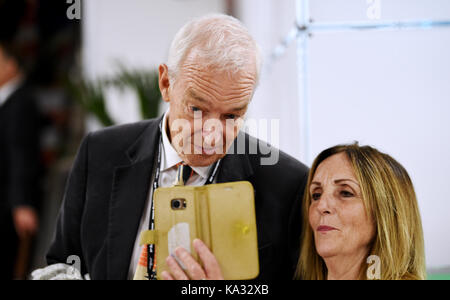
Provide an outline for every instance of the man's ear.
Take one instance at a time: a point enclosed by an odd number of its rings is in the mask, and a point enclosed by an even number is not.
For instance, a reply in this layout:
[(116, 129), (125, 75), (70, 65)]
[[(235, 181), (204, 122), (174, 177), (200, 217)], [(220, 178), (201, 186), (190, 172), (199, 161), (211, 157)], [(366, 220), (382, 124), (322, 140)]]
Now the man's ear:
[(162, 63), (159, 67), (159, 86), (162, 97), (165, 102), (170, 102), (169, 92), (170, 88), (170, 83), (168, 69), (167, 65), (163, 64)]

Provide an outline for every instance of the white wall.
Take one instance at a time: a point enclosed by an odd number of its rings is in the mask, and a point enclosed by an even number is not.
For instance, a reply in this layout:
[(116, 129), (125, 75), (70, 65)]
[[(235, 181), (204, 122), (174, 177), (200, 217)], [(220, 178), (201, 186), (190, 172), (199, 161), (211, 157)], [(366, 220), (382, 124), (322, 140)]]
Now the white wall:
[[(297, 84), (296, 51), (294, 46), (289, 48), (283, 57), (268, 69), (269, 59), (274, 47), (280, 42), (282, 37), (293, 27), (295, 19), (295, 0), (287, 0), (277, 1), (267, 0), (263, 1), (257, 0), (236, 1), (237, 17), (245, 24), (261, 48), (265, 60), (261, 80), (248, 111), (248, 118), (278, 119), (280, 123), (279, 147), (284, 151), (298, 158), (298, 151), (300, 147), (299, 138), (300, 132), (298, 125), (299, 105), (297, 99)], [(270, 144), (275, 142), (269, 139)]]
[[(88, 78), (97, 78), (101, 76), (113, 74), (116, 69), (114, 61), (119, 60), (129, 67), (157, 68), (162, 63), (166, 62), (169, 46), (175, 34), (189, 19), (209, 13), (225, 12), (225, 2), (221, 0), (94, 0), (92, 1), (83, 1), (83, 12), (82, 16), (83, 28), (83, 62), (84, 72)], [(131, 122), (139, 119), (138, 108), (135, 95), (128, 93), (121, 94), (112, 90), (108, 95), (108, 108), (115, 120), (120, 123)], [(97, 127), (91, 124), (91, 128)]]
[[(450, 265), (450, 197), (447, 192), (450, 169), (450, 54), (450, 28), (442, 29), (401, 31), (315, 34), (309, 41), (309, 82), (311, 109), (311, 136), (310, 141), (311, 159), (327, 147), (342, 143), (350, 143), (357, 140), (362, 144), (369, 144), (390, 154), (406, 167), (414, 182), (421, 212), (425, 237), (427, 266), (431, 268)], [(255, 97), (251, 113), (252, 117), (272, 117), (281, 119), (280, 148), (300, 159), (300, 137), (296, 81), (295, 44), (266, 77)], [(240, 3), (240, 14), (267, 54), (287, 32), (295, 20), (295, 0), (247, 0)], [(450, 0), (381, 0), (381, 20), (439, 19), (450, 18)], [(369, 21), (366, 14), (368, 6), (366, 0), (312, 0), (310, 6), (312, 19), (316, 22), (347, 21)]]

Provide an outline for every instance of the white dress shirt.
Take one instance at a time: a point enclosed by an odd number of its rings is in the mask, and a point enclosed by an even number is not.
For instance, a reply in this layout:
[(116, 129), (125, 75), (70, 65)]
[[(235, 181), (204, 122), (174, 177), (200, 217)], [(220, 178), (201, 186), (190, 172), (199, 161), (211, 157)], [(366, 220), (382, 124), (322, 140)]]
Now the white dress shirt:
[(22, 82), (23, 81), (21, 76), (16, 77), (0, 87), (0, 108), (8, 99), (20, 86)]
[[(176, 165), (182, 161), (178, 154), (170, 142), (166, 130), (167, 126), (167, 116), (169, 111), (167, 111), (163, 117), (162, 144), (162, 150), (159, 185), (161, 187), (171, 187), (176, 179), (177, 169)], [(140, 233), (144, 230), (148, 230), (150, 215), (150, 196), (153, 192), (153, 187), (151, 185), (139, 227), (136, 238), (130, 265), (129, 270), (128, 279), (133, 279), (136, 268), (141, 254), (142, 248), (139, 244)], [(189, 179), (186, 184), (192, 186), (201, 186), (205, 184), (211, 169), (212, 165), (204, 167), (192, 167), (194, 174)], [(154, 175), (152, 175), (152, 184), (154, 179)]]

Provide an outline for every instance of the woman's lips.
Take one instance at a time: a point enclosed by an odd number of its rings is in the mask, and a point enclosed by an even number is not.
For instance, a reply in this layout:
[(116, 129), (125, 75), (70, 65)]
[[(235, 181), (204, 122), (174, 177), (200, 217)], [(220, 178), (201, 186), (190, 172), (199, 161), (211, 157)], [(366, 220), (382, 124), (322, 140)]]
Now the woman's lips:
[(326, 232), (334, 230), (338, 230), (336, 228), (329, 226), (323, 225), (321, 225), (317, 227), (317, 231), (322, 232)]

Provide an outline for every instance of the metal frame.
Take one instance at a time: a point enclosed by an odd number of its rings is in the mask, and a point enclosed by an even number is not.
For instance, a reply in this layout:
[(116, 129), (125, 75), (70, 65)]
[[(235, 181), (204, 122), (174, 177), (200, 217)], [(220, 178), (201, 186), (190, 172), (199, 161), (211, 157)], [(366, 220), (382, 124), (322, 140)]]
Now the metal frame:
[(313, 23), (310, 17), (309, 0), (296, 0), (296, 19), (295, 26), (289, 31), (280, 44), (275, 47), (269, 60), (269, 67), (284, 54), (294, 41), (297, 46), (298, 91), (299, 109), (299, 124), (301, 137), (300, 146), (300, 157), (303, 162), (307, 164), (312, 164), (310, 135), (311, 123), (308, 70), (308, 37), (312, 34), (319, 33), (342, 32), (369, 31), (383, 31), (412, 30), (431, 29), (439, 27), (450, 27), (450, 20), (442, 20), (438, 21), (428, 20), (398, 21), (381, 21), (337, 23)]

